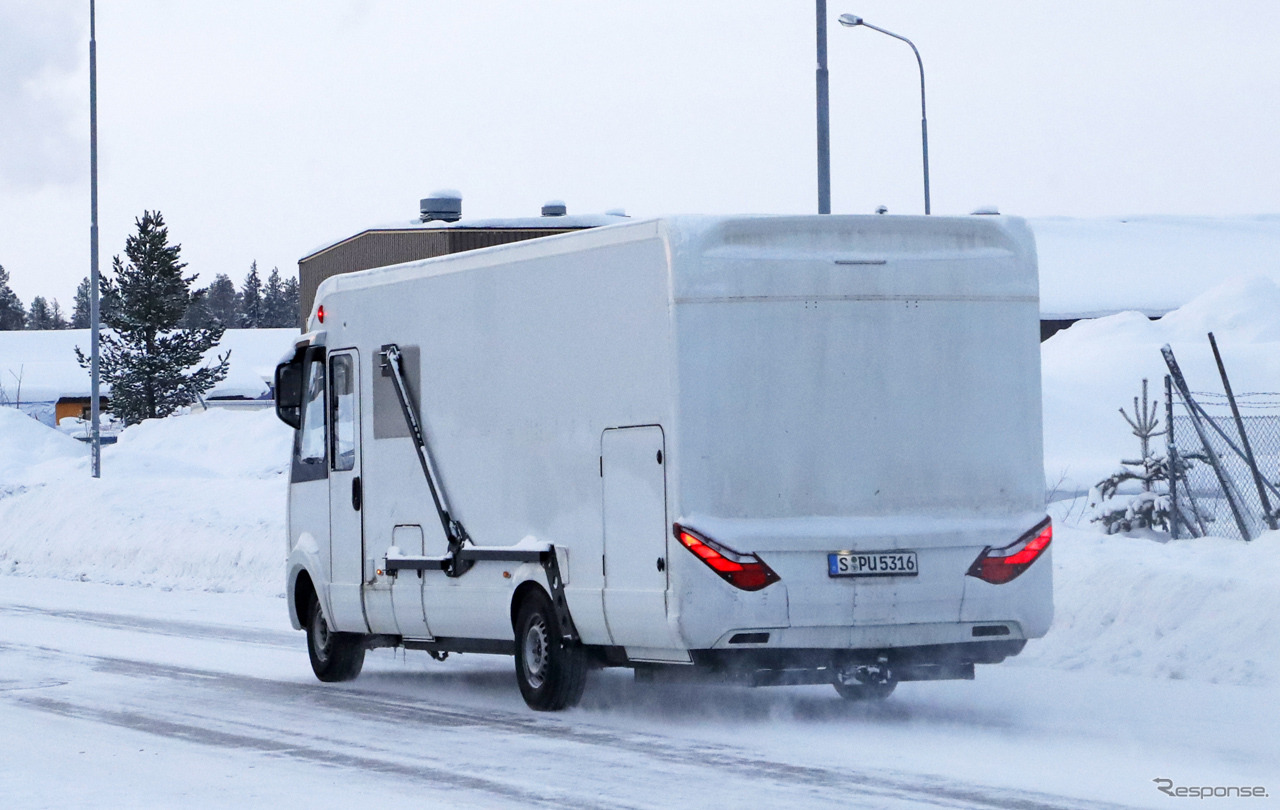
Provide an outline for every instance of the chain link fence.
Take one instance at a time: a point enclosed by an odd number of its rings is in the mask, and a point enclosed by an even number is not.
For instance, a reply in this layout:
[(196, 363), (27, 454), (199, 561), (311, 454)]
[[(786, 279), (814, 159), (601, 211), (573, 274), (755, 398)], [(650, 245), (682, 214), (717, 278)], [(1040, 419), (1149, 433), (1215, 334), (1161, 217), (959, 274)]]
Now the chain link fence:
[[(1194, 524), (1200, 525), (1208, 535), (1245, 539), (1217, 474), (1208, 460), (1208, 454), (1179, 398), (1175, 395), (1172, 437), (1179, 456), (1188, 463), (1185, 480), (1178, 481), (1177, 509)], [(1237, 494), (1246, 528), (1252, 538), (1267, 529), (1266, 509), (1251, 469), (1243, 457), (1233, 449), (1218, 431), (1225, 434), (1237, 448), (1243, 450), (1239, 429), (1231, 413), (1225, 394), (1210, 392), (1191, 392), (1197, 403), (1207, 412), (1209, 419), (1203, 422), (1208, 443), (1219, 459), (1225, 476)], [(1235, 394), (1245, 432), (1260, 474), (1272, 486), (1280, 489), (1280, 393), (1255, 393)], [(1268, 489), (1266, 494), (1272, 514), (1280, 505), (1280, 497)], [(1216, 431), (1208, 423), (1218, 426)]]

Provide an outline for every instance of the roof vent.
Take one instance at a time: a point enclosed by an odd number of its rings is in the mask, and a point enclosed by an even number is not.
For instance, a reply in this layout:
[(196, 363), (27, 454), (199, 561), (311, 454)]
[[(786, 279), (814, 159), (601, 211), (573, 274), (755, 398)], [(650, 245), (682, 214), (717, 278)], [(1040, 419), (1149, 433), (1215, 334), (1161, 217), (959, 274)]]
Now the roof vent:
[(987, 206), (982, 206), (977, 208), (971, 212), (971, 215), (999, 215), (1000, 213), (997, 206), (991, 205)]
[(561, 217), (567, 215), (567, 206), (562, 200), (552, 200), (543, 204), (541, 211), (542, 217)]
[(422, 222), (436, 221), (455, 222), (461, 218), (462, 195), (459, 191), (446, 189), (432, 192), (430, 196), (420, 200), (420, 218)]
[(629, 218), (629, 216), (623, 208), (615, 208), (604, 211), (605, 216)]

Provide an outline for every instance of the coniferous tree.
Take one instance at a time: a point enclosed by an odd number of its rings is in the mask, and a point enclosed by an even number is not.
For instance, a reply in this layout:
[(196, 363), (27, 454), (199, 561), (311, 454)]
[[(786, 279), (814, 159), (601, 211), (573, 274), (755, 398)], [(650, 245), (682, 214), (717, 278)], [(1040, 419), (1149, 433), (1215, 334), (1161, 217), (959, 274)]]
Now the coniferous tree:
[(300, 296), (299, 283), (296, 277), (291, 276), (285, 280), (283, 296), (284, 302), (284, 310), (289, 313), (289, 322), (283, 325), (298, 327), (302, 322), (303, 317), (300, 313)]
[[(101, 338), (101, 378), (112, 385), (111, 412), (128, 426), (147, 418), (163, 417), (196, 400), (199, 395), (227, 376), (229, 352), (217, 358), (217, 363), (190, 371), (220, 339), (224, 331), (220, 325), (207, 329), (182, 329), (178, 327), (191, 302), (189, 287), (195, 276), (184, 277), (181, 272), (186, 265), (179, 260), (181, 245), (168, 246), (168, 234), (161, 213), (148, 211), (136, 222), (137, 234), (126, 238), (125, 252), (128, 264), (114, 256), (111, 278), (103, 279), (103, 299), (111, 304), (103, 307), (103, 322), (109, 329)], [(77, 346), (76, 355), (82, 367), (88, 367), (90, 361)]]
[(25, 326), (26, 320), (26, 311), (18, 297), (9, 286), (9, 274), (0, 264), (0, 331), (22, 330)]
[(188, 308), (180, 324), (180, 328), (187, 329), (202, 329), (212, 327), (215, 323), (208, 309), (208, 297), (210, 288), (203, 287), (191, 291)]
[(263, 289), (263, 322), (261, 326), (275, 328), (290, 325), (287, 319), (288, 315), (284, 311), (284, 290), (278, 268), (273, 268)]
[(69, 329), (69, 324), (57, 299), (53, 299), (49, 306), (51, 323), (50, 329), (60, 330)]
[(42, 296), (36, 296), (32, 301), (27, 316), (26, 329), (31, 330), (48, 330), (54, 328), (51, 309), (46, 299)]
[(70, 326), (74, 329), (85, 329), (90, 327), (90, 281), (89, 277), (84, 277), (77, 287), (75, 294), (73, 312)]
[(231, 279), (226, 274), (218, 274), (210, 286), (204, 298), (204, 305), (212, 322), (216, 322), (224, 327), (236, 327), (239, 322), (239, 296)]
[(257, 328), (263, 325), (263, 315), (262, 284), (255, 260), (251, 264), (251, 268), (245, 279), (240, 295), (240, 325), (244, 328)]

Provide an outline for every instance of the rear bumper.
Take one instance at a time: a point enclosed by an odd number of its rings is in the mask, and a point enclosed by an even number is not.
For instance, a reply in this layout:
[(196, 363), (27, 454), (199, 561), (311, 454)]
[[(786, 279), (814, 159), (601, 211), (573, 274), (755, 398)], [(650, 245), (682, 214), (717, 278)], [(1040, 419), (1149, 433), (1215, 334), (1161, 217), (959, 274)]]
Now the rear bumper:
[(1024, 638), (878, 649), (774, 648), (740, 649), (707, 649), (689, 651), (694, 666), (636, 664), (637, 676), (647, 680), (713, 681), (759, 686), (831, 683), (838, 673), (860, 666), (887, 666), (894, 681), (973, 679), (975, 664), (995, 664), (1020, 652), (1027, 642)]
[(948, 644), (876, 649), (773, 648), (692, 650), (690, 655), (695, 665), (718, 671), (767, 669), (809, 669), (872, 664), (886, 658), (891, 668), (899, 669), (944, 666), (960, 664), (994, 664), (1020, 652), (1026, 644), (1025, 639), (1001, 639)]

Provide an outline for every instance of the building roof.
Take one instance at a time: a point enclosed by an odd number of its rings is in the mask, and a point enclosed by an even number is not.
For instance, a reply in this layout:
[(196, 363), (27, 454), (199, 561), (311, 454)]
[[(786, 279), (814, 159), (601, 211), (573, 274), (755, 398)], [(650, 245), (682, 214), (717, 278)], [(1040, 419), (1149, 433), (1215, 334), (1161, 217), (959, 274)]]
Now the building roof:
[(431, 230), (512, 230), (583, 229), (628, 222), (629, 216), (619, 213), (592, 214), (461, 220), (456, 222), (408, 220), (392, 222), (366, 228), (356, 233), (324, 243), (301, 257), (298, 262), (303, 262), (340, 244), (360, 237), (371, 232), (397, 232)]
[(1280, 284), (1280, 215), (1240, 217), (1147, 216), (1088, 219), (1062, 218), (1037, 218), (1027, 220), (1036, 238), (1039, 260), (1042, 319), (1076, 319), (1133, 310), (1151, 316), (1161, 316), (1191, 301), (1227, 278), (1238, 276), (1265, 276)]
[[(15, 403), (20, 395), (23, 403), (53, 402), (65, 397), (87, 398), (90, 394), (89, 372), (78, 365), (73, 351), (78, 346), (87, 356), (89, 349), (89, 329), (45, 331), (0, 331), (0, 387), (9, 403)], [(257, 398), (269, 392), (267, 381), (273, 378), (276, 363), (291, 347), (298, 334), (297, 329), (232, 329), (225, 332), (222, 342), (205, 359), (231, 350), (230, 370), (226, 379), (214, 387), (208, 396)], [(103, 385), (101, 391), (104, 396), (110, 396), (110, 385)]]

